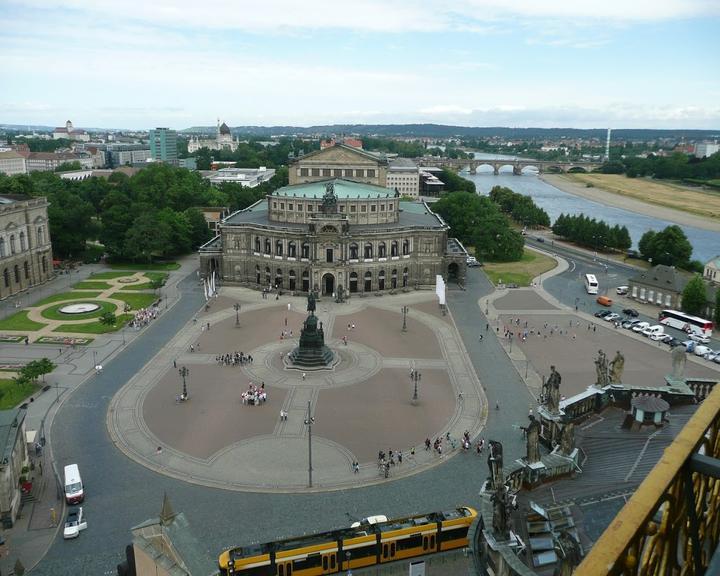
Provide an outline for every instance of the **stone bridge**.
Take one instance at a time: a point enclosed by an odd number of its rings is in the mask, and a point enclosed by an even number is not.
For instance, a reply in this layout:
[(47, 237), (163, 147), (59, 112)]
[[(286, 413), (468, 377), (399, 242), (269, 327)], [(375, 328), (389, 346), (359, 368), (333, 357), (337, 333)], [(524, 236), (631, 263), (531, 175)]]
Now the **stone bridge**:
[(572, 162), (544, 161), (528, 159), (455, 159), (431, 157), (414, 158), (414, 161), (421, 167), (427, 167), (448, 168), (457, 171), (468, 169), (471, 174), (475, 174), (478, 167), (485, 165), (492, 167), (495, 175), (499, 175), (500, 167), (511, 166), (515, 175), (520, 175), (523, 169), (530, 167), (536, 168), (540, 174), (549, 171), (567, 172), (573, 169), (582, 170), (588, 172), (598, 168), (603, 164), (599, 162)]

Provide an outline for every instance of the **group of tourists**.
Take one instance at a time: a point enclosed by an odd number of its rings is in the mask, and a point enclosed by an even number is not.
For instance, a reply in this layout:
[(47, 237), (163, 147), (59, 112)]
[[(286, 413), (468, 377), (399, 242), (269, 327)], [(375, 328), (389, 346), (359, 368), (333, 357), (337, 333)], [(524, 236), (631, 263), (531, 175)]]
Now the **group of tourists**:
[(158, 313), (158, 308), (155, 306), (148, 308), (143, 308), (138, 311), (129, 325), (133, 328), (138, 329), (138, 330), (148, 324), (157, 317)]
[(255, 405), (255, 406), (263, 404), (267, 402), (267, 394), (265, 390), (265, 384), (263, 381), (259, 387), (250, 382), (248, 390), (242, 393), (241, 400), (243, 404)]
[(240, 366), (253, 363), (253, 359), (251, 355), (246, 355), (242, 352), (234, 352), (216, 356), (216, 361), (219, 365), (224, 366)]

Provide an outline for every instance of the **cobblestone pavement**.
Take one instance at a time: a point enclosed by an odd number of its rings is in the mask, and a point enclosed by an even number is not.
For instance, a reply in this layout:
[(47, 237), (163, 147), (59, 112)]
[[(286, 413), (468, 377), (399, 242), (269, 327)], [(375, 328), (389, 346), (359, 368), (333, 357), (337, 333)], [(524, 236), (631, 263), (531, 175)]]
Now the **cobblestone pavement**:
[[(305, 298), (262, 299), (257, 292), (239, 288), (225, 288), (222, 292), (227, 300), (244, 302), (238, 316), (232, 307), (222, 309), (212, 304), (215, 312), (183, 328), (151, 362), (124, 386), (111, 403), (108, 424), (114, 443), (134, 460), (164, 474), (213, 487), (270, 491), (347, 488), (385, 481), (377, 466), (377, 452), (402, 451), (405, 458), (392, 469), (390, 481), (443, 462), (436, 453), (424, 449), (424, 439), (444, 438), (444, 457), (458, 450), (465, 430), (475, 439), (480, 433), (487, 411), (478, 382), (454, 328), (440, 313), (434, 293), (414, 292), (390, 298), (357, 298), (343, 305), (321, 300), (317, 313), (339, 362), (327, 370), (297, 370), (282, 359), (296, 346), (304, 317)], [(240, 395), (250, 384), (263, 382), (269, 401), (259, 406), (242, 405)], [(254, 363), (236, 367), (218, 366), (216, 356), (237, 351), (252, 354)], [(308, 403), (315, 418), (313, 433), (313, 483), (308, 480)], [(190, 400), (177, 402), (182, 380), (176, 368), (179, 362), (191, 372), (186, 377)], [(420, 372), (418, 401), (413, 400), (414, 389), (408, 373), (414, 368)], [(409, 307), (405, 332), (400, 308)], [(425, 312), (417, 307), (438, 309), (437, 315)], [(279, 420), (280, 409), (288, 413), (287, 420)], [(353, 473), (352, 462), (359, 462), (359, 472)]]

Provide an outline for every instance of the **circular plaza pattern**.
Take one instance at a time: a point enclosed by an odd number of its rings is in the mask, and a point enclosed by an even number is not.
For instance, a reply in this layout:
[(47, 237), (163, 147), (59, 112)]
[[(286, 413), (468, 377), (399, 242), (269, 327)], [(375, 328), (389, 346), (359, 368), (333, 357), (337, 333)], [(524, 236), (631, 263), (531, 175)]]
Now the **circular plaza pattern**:
[[(316, 314), (324, 326), (325, 342), (340, 359), (330, 371), (291, 370), (286, 367), (286, 355), (296, 346), (305, 315), (305, 298), (262, 299), (257, 292), (229, 288), (244, 299), (238, 321), (230, 299), (222, 297), (173, 339), (157, 357), (121, 389), (111, 403), (107, 425), (117, 445), (131, 458), (158, 471), (199, 484), (238, 490), (293, 491), (309, 489), (307, 408), (312, 412), (312, 469), (314, 490), (342, 489), (386, 480), (377, 467), (378, 452), (402, 451), (404, 458), (391, 469), (390, 480), (437, 465), (459, 446), (464, 430), (477, 437), (486, 417), (486, 402), (450, 316), (443, 316), (431, 293), (416, 293), (380, 300), (359, 298), (345, 304), (320, 302)], [(267, 402), (257, 405), (243, 404), (240, 396), (251, 386), (264, 386)], [(252, 356), (253, 362), (235, 366), (218, 363), (218, 356), (239, 353)], [(425, 449), (425, 439), (446, 438), (443, 456)], [(414, 369), (421, 373), (416, 402), (410, 372)], [(177, 401), (184, 385), (180, 369), (184, 367), (188, 401)], [(407, 333), (402, 331), (401, 306), (408, 305)], [(353, 473), (352, 462), (359, 463), (359, 470)]]
[(77, 314), (84, 314), (98, 310), (102, 307), (97, 304), (86, 302), (81, 303), (77, 303), (63, 306), (58, 310), (60, 313), (72, 315)]

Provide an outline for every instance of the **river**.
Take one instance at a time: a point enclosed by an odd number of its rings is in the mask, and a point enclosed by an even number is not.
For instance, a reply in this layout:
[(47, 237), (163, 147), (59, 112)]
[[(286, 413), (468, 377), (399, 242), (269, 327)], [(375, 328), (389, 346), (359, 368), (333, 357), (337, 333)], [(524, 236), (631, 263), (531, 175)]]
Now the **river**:
[[(643, 234), (649, 230), (659, 231), (675, 222), (657, 219), (637, 213), (610, 206), (567, 193), (539, 179), (535, 172), (528, 170), (521, 176), (513, 175), (511, 167), (502, 168), (499, 175), (495, 176), (490, 166), (479, 167), (477, 174), (461, 173), (463, 177), (475, 183), (478, 193), (485, 195), (496, 185), (508, 187), (514, 191), (532, 197), (536, 204), (547, 212), (552, 222), (562, 213), (574, 215), (582, 213), (612, 225), (616, 224), (627, 227), (635, 248)], [(681, 226), (693, 247), (692, 258), (705, 263), (720, 253), (720, 233), (687, 226)], [(493, 154), (475, 153), (475, 157), (481, 159), (511, 159), (514, 157)]]

